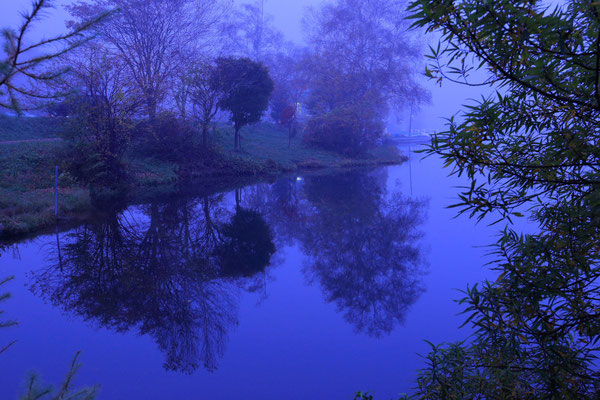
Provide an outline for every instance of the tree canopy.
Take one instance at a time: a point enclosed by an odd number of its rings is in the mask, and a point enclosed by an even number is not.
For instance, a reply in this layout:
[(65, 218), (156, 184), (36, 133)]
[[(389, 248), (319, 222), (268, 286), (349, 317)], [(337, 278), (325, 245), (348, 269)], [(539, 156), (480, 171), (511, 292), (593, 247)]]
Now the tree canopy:
[(240, 150), (240, 138), (239, 131), (243, 126), (259, 122), (268, 108), (270, 97), (274, 88), (274, 84), (266, 67), (261, 63), (253, 61), (247, 58), (220, 58), (216, 60), (219, 87), (222, 94), (218, 107), (231, 113), (231, 119), (235, 127), (235, 149)]
[(284, 41), (282, 33), (273, 26), (273, 16), (264, 12), (265, 0), (256, 0), (252, 3), (244, 3), (231, 14), (231, 18), (223, 25), (224, 38), (226, 42), (225, 49), (231, 54), (249, 58), (255, 61), (267, 63), (280, 51)]
[[(308, 143), (354, 155), (363, 152), (375, 145), (384, 132), (388, 116), (392, 112), (399, 111), (410, 105), (419, 104), (428, 100), (428, 95), (418, 82), (416, 74), (422, 53), (408, 30), (404, 1), (372, 0), (338, 0), (327, 3), (307, 14), (304, 25), (310, 45), (302, 63), (307, 75), (308, 91), (306, 103), (315, 119), (314, 123), (307, 126)], [(341, 147), (335, 142), (348, 143)]]
[(130, 78), (137, 86), (144, 100), (148, 117), (154, 122), (160, 105), (164, 102), (173, 78), (180, 64), (195, 51), (210, 52), (215, 32), (215, 27), (222, 16), (226, 8), (222, 2), (210, 0), (80, 0), (68, 8), (76, 24), (108, 9), (118, 9), (111, 17), (95, 27), (96, 33), (110, 51), (121, 57), (128, 67)]
[[(427, 75), (439, 81), (450, 80), (469, 85), (490, 85), (497, 88), (497, 93), (466, 105), (462, 114), (449, 120), (446, 131), (435, 137), (427, 153), (441, 155), (454, 174), (466, 175), (472, 183), (460, 196), (459, 210), (481, 219), (492, 214), (509, 219), (527, 214), (539, 228), (534, 234), (520, 234), (509, 224), (492, 251), (498, 280), (468, 288), (462, 303), (475, 334), (469, 341), (435, 348), (428, 358), (429, 366), (420, 375), (418, 396), (424, 398), (597, 398), (600, 392), (600, 377), (596, 363), (600, 335), (598, 290), (600, 238), (600, 149), (600, 5), (594, 1), (572, 0), (554, 8), (539, 0), (462, 1), (446, 0), (415, 0), (410, 5), (414, 26), (441, 33), (440, 44), (432, 47)], [(476, 70), (487, 78), (481, 81), (473, 81)]]

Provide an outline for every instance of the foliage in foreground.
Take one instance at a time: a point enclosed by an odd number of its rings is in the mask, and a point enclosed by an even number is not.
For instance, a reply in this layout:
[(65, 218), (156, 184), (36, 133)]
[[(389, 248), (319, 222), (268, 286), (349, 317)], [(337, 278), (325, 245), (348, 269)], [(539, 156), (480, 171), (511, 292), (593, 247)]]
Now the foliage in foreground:
[(430, 399), (540, 399), (544, 398), (591, 399), (600, 396), (600, 377), (597, 364), (600, 334), (599, 254), (600, 250), (600, 54), (600, 3), (591, 1), (573, 0), (552, 10), (537, 0), (462, 1), (446, 0), (414, 0), (410, 6), (416, 26), (442, 33), (440, 45), (432, 50), (427, 75), (440, 81), (447, 79), (474, 85), (470, 75), (476, 69), (486, 70), (489, 77), (483, 84), (495, 86), (503, 91), (466, 107), (461, 117), (449, 121), (447, 131), (435, 137), (426, 154), (440, 155), (456, 175), (466, 175), (472, 183), (460, 196), (459, 211), (481, 219), (487, 215), (499, 214), (502, 220), (520, 216), (526, 209), (539, 229), (535, 234), (520, 234), (510, 227), (504, 230), (492, 251), (497, 280), (468, 288), (461, 303), (474, 335), (464, 342), (434, 347), (427, 357), (428, 366), (421, 372), (415, 397)]
[[(16, 322), (10, 321), (0, 320), (0, 328), (5, 328), (10, 327), (16, 325)], [(0, 343), (0, 354), (1, 354), (10, 348), (15, 342), (14, 341), (7, 344)], [(10, 298), (10, 293), (0, 293), (0, 303)], [(0, 287), (1, 287), (14, 278), (15, 277), (9, 277), (0, 281)], [(0, 310), (0, 317), (5, 311)], [(2, 247), (0, 247), (0, 252), (2, 251)]]
[[(69, 370), (63, 382), (56, 391), (50, 386), (42, 384), (36, 374), (30, 373), (26, 380), (23, 390), (23, 394), (18, 398), (21, 400), (92, 400), (96, 398), (96, 394), (99, 388), (98, 386), (79, 389), (74, 389), (72, 382), (80, 367), (77, 362), (80, 352), (77, 352), (73, 359)], [(16, 321), (4, 321), (0, 320), (0, 329), (17, 325)], [(0, 344), (0, 355), (11, 347), (17, 341), (13, 341), (7, 345)], [(10, 293), (2, 293), (0, 296), (0, 302), (4, 301), (10, 298)], [(0, 288), (11, 280), (15, 277), (9, 277), (0, 281)], [(4, 311), (0, 310), (0, 317)]]
[(66, 33), (49, 37), (32, 42), (29, 40), (36, 23), (45, 16), (46, 12), (54, 6), (54, 2), (50, 0), (33, 0), (31, 10), (22, 14), (22, 20), (17, 29), (2, 29), (2, 43), (3, 53), (0, 57), (0, 108), (15, 111), (21, 110), (23, 106), (23, 100), (46, 98), (46, 96), (32, 88), (35, 84), (53, 79), (65, 71), (51, 71), (44, 69), (49, 62), (73, 50), (89, 40), (91, 27), (105, 18), (109, 13), (100, 13), (76, 26)]
[(77, 352), (70, 366), (70, 368), (64, 380), (56, 390), (51, 386), (42, 384), (37, 376), (32, 373), (28, 376), (26, 380), (23, 394), (19, 400), (91, 400), (95, 399), (99, 388), (98, 386), (89, 387), (80, 389), (73, 389), (73, 380), (81, 365), (77, 363), (80, 352)]

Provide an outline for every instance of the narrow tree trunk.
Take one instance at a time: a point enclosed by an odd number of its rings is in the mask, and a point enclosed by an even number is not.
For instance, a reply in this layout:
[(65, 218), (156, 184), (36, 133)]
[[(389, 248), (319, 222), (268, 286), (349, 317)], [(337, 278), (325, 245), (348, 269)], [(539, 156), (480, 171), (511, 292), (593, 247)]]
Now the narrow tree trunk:
[(207, 142), (208, 130), (209, 128), (207, 123), (203, 123), (202, 130), (202, 144), (205, 149), (207, 146)]
[(235, 128), (234, 141), (234, 149), (235, 151), (239, 151), (240, 147), (239, 132), (239, 128), (236, 124)]
[(149, 120), (152, 126), (153, 127), (154, 127), (156, 122), (157, 106), (156, 99), (155, 100), (153, 96), (147, 96), (146, 101), (146, 107)]

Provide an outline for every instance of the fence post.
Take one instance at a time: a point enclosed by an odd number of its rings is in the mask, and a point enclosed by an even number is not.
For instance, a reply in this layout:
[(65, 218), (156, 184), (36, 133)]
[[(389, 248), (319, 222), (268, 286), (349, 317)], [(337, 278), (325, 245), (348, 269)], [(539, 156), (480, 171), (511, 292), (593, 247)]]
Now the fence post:
[(55, 216), (58, 216), (58, 172), (59, 170), (57, 165), (55, 168)]

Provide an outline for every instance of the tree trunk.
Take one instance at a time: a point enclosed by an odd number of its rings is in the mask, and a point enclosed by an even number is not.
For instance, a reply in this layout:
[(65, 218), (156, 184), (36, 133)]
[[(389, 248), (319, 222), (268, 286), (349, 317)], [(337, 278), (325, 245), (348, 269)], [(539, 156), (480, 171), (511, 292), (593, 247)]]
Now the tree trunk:
[(152, 96), (147, 96), (146, 99), (146, 107), (149, 120), (152, 126), (154, 127), (156, 120), (157, 108), (157, 104), (156, 99)]
[(202, 144), (205, 149), (207, 146), (207, 142), (208, 130), (209, 128), (207, 123), (203, 123), (202, 130)]
[(242, 190), (241, 188), (237, 188), (235, 191), (236, 210), (240, 208), (240, 206), (242, 199)]
[(240, 146), (239, 131), (240, 130), (238, 126), (236, 124), (235, 128), (234, 141), (234, 149), (235, 151), (239, 151), (240, 150)]

